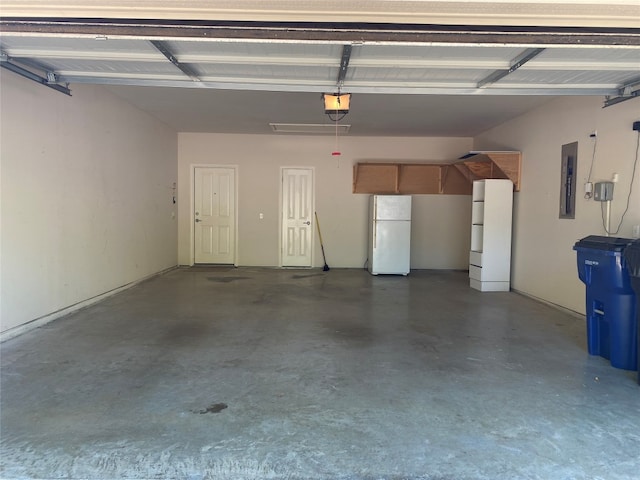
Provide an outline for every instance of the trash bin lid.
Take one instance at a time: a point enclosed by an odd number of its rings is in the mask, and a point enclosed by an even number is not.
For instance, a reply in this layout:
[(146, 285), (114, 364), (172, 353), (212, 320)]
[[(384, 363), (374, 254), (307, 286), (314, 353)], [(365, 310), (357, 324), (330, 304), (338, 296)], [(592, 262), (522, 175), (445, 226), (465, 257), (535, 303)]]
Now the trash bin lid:
[(618, 252), (622, 252), (632, 241), (631, 239), (615, 237), (609, 237), (603, 236), (591, 235), (582, 239), (575, 243), (574, 248), (585, 248)]
[(624, 256), (630, 276), (636, 277), (640, 278), (640, 239), (638, 239), (629, 244), (624, 251)]

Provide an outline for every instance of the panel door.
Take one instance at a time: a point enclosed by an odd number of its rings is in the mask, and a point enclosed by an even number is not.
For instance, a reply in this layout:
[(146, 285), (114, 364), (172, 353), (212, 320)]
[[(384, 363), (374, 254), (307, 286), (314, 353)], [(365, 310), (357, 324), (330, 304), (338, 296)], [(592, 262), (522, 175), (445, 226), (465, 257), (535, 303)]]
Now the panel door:
[(294, 168), (283, 168), (282, 189), (282, 265), (286, 267), (312, 267), (313, 216), (313, 173), (312, 169)]
[(199, 264), (235, 264), (235, 172), (234, 168), (212, 167), (196, 167), (194, 177), (194, 254), (194, 263)]

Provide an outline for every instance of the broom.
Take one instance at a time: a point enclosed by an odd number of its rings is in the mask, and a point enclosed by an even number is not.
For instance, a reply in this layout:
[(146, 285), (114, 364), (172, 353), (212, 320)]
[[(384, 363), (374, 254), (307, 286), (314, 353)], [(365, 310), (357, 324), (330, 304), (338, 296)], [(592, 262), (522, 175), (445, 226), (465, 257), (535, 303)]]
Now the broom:
[(326, 258), (323, 243), (317, 212), (314, 212), (315, 216), (316, 223), (318, 231), (321, 247), (324, 263), (323, 271), (329, 271), (330, 269), (326, 261)]

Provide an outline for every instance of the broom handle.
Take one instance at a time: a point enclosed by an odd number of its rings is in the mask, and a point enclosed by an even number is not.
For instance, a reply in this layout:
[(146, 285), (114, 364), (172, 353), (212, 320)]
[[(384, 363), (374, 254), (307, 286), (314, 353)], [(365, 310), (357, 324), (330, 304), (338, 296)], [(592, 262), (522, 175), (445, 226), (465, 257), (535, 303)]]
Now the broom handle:
[(320, 241), (322, 249), (323, 249), (323, 242), (320, 227), (318, 219), (317, 212), (314, 212), (315, 216), (316, 223), (318, 231)]

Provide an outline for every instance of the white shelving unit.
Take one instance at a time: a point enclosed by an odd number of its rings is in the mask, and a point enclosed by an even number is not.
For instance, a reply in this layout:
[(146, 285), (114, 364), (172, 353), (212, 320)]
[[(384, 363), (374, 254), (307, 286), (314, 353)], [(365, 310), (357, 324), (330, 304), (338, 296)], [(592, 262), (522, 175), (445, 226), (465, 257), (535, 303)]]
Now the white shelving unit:
[(470, 286), (481, 291), (510, 291), (511, 244), (512, 232), (513, 184), (511, 180), (495, 179), (478, 180), (473, 182), (472, 208), (471, 245), (469, 261), (469, 268)]

